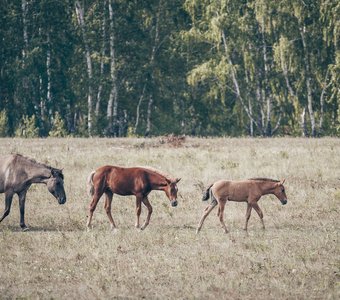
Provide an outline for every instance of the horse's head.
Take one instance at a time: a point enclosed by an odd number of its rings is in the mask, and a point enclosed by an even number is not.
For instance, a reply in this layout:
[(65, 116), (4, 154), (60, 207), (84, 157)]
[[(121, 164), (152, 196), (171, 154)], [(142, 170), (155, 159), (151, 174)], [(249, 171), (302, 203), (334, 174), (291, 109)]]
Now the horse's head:
[(287, 204), (287, 197), (285, 191), (285, 189), (283, 185), (285, 181), (285, 179), (284, 179), (277, 183), (276, 184), (274, 191), (274, 195), (280, 200), (283, 205)]
[(62, 171), (63, 170), (56, 169), (52, 168), (54, 169), (51, 169), (51, 176), (47, 181), (47, 187), (49, 192), (58, 200), (59, 204), (64, 204), (66, 201), (66, 194), (64, 188), (64, 177)]
[(177, 190), (178, 192), (177, 184), (181, 179), (182, 178), (177, 178), (173, 180), (167, 180), (167, 184), (164, 190), (166, 194), (169, 199), (172, 206), (175, 207), (178, 205), (177, 198)]

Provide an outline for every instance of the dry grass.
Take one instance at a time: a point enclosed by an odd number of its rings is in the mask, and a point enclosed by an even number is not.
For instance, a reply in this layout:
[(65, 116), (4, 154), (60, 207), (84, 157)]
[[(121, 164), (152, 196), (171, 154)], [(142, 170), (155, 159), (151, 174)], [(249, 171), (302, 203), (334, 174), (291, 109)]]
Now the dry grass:
[[(29, 191), (26, 209), (26, 219), (31, 231), (20, 232), (18, 202), (14, 200), (11, 215), (0, 224), (0, 298), (49, 298), (64, 299), (68, 298), (97, 299), (109, 298), (124, 299), (339, 299), (339, 250), (340, 150), (340, 139), (195, 139), (187, 138), (181, 147), (175, 148), (154, 139), (42, 139), (36, 140), (0, 139), (0, 154), (18, 152), (54, 166), (64, 168), (65, 182), (68, 202), (60, 207), (44, 186), (36, 185)], [(125, 166), (149, 165), (182, 179), (179, 185), (179, 206), (173, 209), (162, 192), (153, 192), (149, 198), (155, 210), (149, 226), (143, 233), (134, 228), (135, 212), (133, 197), (114, 197), (113, 215), (120, 230), (113, 235), (101, 204), (95, 212), (92, 231), (85, 231), (87, 209), (90, 199), (86, 194), (85, 181), (90, 171), (104, 164), (113, 164)], [(207, 203), (202, 203), (200, 188), (217, 179), (224, 178), (237, 179), (262, 176), (274, 178), (285, 178), (289, 205), (283, 206), (272, 196), (264, 197), (259, 203), (265, 215), (266, 230), (262, 232), (259, 218), (253, 212), (249, 225), (249, 235), (243, 232), (245, 204), (227, 203), (225, 218), (231, 234), (225, 235), (220, 227), (215, 210), (207, 219), (199, 235), (195, 235), (195, 228)], [(3, 194), (1, 194), (0, 211), (4, 208)], [(146, 212), (144, 207), (142, 215), (144, 220)]]

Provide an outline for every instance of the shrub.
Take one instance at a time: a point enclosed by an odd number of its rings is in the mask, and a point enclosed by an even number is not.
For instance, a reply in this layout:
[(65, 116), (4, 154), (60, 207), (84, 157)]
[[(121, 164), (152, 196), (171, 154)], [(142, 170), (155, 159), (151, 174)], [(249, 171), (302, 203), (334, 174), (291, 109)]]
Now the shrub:
[(15, 136), (18, 137), (31, 138), (38, 137), (39, 135), (39, 130), (37, 126), (36, 125), (36, 119), (34, 115), (30, 117), (26, 116), (23, 116), (15, 132)]
[(4, 110), (0, 112), (0, 137), (4, 137), (8, 136), (8, 118), (6, 110)]
[(52, 137), (63, 137), (67, 136), (67, 129), (66, 131), (64, 120), (63, 120), (58, 112), (56, 112), (54, 118), (52, 127), (50, 131), (49, 132), (49, 136)]

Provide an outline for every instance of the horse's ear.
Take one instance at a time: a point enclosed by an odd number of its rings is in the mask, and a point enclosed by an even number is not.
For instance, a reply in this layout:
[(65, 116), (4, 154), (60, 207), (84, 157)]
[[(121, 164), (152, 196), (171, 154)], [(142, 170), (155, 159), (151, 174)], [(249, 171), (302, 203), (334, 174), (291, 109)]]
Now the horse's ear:
[(280, 183), (282, 186), (284, 184), (285, 180), (285, 178), (281, 180)]
[(175, 185), (176, 184), (182, 179), (180, 178), (176, 178), (174, 181)]

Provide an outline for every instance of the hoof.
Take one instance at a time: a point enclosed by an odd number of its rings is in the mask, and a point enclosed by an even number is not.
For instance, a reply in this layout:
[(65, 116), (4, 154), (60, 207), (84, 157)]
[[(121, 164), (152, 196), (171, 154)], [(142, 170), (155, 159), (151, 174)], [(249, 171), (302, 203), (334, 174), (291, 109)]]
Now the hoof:
[(24, 232), (29, 231), (29, 227), (25, 226), (26, 227), (21, 227), (22, 231)]

